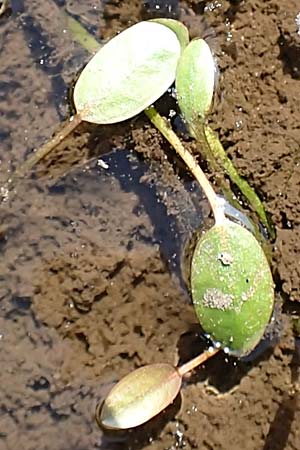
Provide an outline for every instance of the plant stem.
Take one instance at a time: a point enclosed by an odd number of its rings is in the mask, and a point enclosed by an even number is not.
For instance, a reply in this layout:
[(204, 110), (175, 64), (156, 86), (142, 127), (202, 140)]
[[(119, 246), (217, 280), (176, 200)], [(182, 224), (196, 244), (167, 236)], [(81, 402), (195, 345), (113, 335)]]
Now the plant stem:
[(216, 224), (224, 222), (225, 218), (224, 212), (222, 206), (221, 206), (216, 194), (207, 178), (193, 156), (186, 150), (181, 142), (166, 120), (159, 114), (153, 106), (151, 106), (144, 111), (146, 115), (172, 146), (180, 157), (181, 157), (203, 190), (211, 206)]
[(64, 13), (66, 17), (67, 27), (73, 37), (78, 43), (90, 53), (92, 54), (97, 52), (101, 46), (99, 42), (82, 26), (79, 22), (67, 13)]
[(14, 173), (6, 182), (2, 189), (7, 191), (11, 191), (15, 186), (18, 180), (24, 177), (26, 173), (32, 169), (38, 162), (46, 156), (68, 136), (82, 121), (80, 114), (76, 114), (70, 118), (68, 123), (50, 140), (32, 154)]
[(223, 194), (230, 203), (234, 207), (239, 210), (240, 209), (240, 205), (233, 192), (227, 185), (225, 178), (224, 171), (222, 167), (218, 162), (215, 157), (209, 145), (205, 134), (204, 123), (200, 125), (202, 126), (197, 125), (197, 132), (192, 129), (190, 129), (191, 134), (201, 146), (201, 152), (204, 156), (210, 167), (221, 189)]
[(181, 366), (177, 368), (179, 375), (183, 377), (184, 375), (192, 370), (201, 364), (205, 362), (220, 351), (221, 350), (214, 348), (216, 349), (208, 350), (189, 361)]
[(272, 240), (275, 236), (274, 230), (270, 222), (267, 217), (263, 204), (252, 187), (248, 183), (246, 180), (241, 177), (232, 162), (227, 155), (222, 145), (217, 136), (209, 126), (199, 125), (201, 126), (193, 127), (193, 132), (196, 138), (203, 146), (203, 150), (207, 159), (213, 170), (217, 170), (219, 166), (223, 168), (231, 180), (236, 185), (247, 200), (252, 208), (258, 215), (262, 223), (266, 228)]

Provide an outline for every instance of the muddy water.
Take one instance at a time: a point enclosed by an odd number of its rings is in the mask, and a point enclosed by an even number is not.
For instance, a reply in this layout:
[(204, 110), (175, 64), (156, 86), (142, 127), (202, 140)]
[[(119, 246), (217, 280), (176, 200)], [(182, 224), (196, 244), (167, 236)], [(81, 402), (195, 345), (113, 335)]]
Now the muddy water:
[[(205, 32), (215, 50), (220, 68), (219, 91), (211, 121), (240, 171), (259, 192), (276, 226), (277, 236), (274, 247), (273, 264), (278, 300), (282, 305), (280, 343), (250, 362), (242, 362), (220, 355), (194, 374), (185, 384), (182, 399), (149, 425), (125, 435), (103, 435), (94, 422), (94, 408), (116, 380), (137, 366), (152, 362), (182, 362), (200, 351), (204, 345), (181, 273), (181, 253), (192, 232), (206, 221), (209, 213), (205, 200), (160, 136), (143, 117), (115, 127), (82, 126), (28, 177), (1, 206), (0, 347), (1, 360), (0, 385), (0, 449), (13, 450), (21, 446), (25, 449), (114, 449), (133, 448), (172, 449), (177, 448), (275, 450), (300, 449), (299, 344), (292, 332), (291, 317), (299, 315), (299, 149), (299, 66), (300, 41), (295, 20), (300, 8), (298, 2), (252, 1), (244, 2), (181, 2), (172, 14), (180, 14), (194, 35)], [(86, 27), (104, 40), (144, 15), (139, 0), (124, 2), (36, 1), (11, 1), (12, 10), (0, 17), (1, 125), (1, 180), (33, 149), (45, 141), (69, 113), (68, 90), (88, 56), (73, 40), (66, 26), (64, 11), (79, 17)], [(191, 150), (199, 152), (191, 142)]]

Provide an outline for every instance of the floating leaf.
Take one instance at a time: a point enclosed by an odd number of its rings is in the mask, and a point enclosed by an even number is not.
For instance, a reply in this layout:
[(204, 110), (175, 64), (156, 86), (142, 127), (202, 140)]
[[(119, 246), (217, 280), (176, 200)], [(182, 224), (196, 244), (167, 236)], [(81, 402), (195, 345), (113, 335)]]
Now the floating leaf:
[(206, 116), (210, 109), (213, 97), (215, 78), (215, 66), (213, 56), (207, 43), (202, 39), (197, 39), (190, 42), (183, 52), (179, 60), (176, 73), (176, 85), (178, 104), (185, 120), (189, 126), (199, 122), (199, 118), (203, 120)]
[(129, 374), (120, 381), (111, 391), (104, 402), (100, 413), (100, 417), (97, 417), (98, 423), (107, 428), (114, 429), (126, 429), (140, 425), (146, 422), (166, 408), (176, 398), (181, 386), (181, 377), (175, 368), (171, 365), (162, 363), (163, 364), (154, 364), (142, 367)]
[(182, 52), (187, 45), (188, 45), (189, 41), (189, 34), (188, 30), (184, 24), (178, 21), (173, 19), (163, 18), (157, 18), (155, 19), (151, 19), (151, 21), (159, 23), (166, 26), (172, 30), (176, 35), (181, 45), (181, 46)]
[(112, 39), (100, 49), (83, 70), (75, 86), (74, 93), (74, 101), (77, 111), (82, 119), (89, 122), (101, 124), (116, 123), (130, 118), (141, 112), (163, 95), (170, 85), (174, 82), (177, 64), (181, 51), (180, 43), (175, 33), (165, 25), (151, 21), (144, 21), (130, 27)]
[(214, 225), (198, 242), (192, 259), (191, 282), (193, 302), (198, 319), (202, 327), (213, 339), (221, 344), (222, 348), (228, 347), (229, 351), (238, 355), (243, 355), (249, 353), (261, 339), (268, 323), (273, 309), (274, 294), (273, 281), (268, 262), (258, 242), (250, 232), (241, 226), (226, 219), (223, 223)]

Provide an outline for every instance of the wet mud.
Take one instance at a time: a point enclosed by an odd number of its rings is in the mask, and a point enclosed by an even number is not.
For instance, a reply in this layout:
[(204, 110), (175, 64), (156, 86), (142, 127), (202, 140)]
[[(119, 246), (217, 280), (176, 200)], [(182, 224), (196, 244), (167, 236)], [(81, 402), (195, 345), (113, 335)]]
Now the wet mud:
[[(278, 330), (272, 345), (265, 339), (262, 351), (243, 362), (220, 353), (185, 381), (182, 396), (161, 415), (141, 428), (125, 433), (102, 433), (94, 419), (95, 408), (115, 382), (134, 368), (153, 362), (182, 363), (200, 352), (206, 345), (192, 308), (186, 283), (184, 253), (196, 230), (210, 225), (209, 208), (204, 197), (171, 149), (143, 115), (123, 124), (101, 127), (83, 124), (33, 171), (0, 206), (0, 356), (0, 449), (13, 450), (21, 446), (26, 450), (152, 449), (255, 450), (298, 450), (300, 446), (300, 341), (293, 331), (293, 319), (300, 314), (300, 266), (299, 213), (300, 171), (299, 164), (300, 120), (299, 67), (300, 39), (297, 26), (298, 2), (252, 0), (224, 2), (169, 2), (162, 12), (185, 21), (193, 36), (205, 34), (215, 52), (220, 71), (218, 91), (210, 121), (240, 172), (258, 192), (276, 228), (276, 239), (273, 245), (272, 268), (276, 285)], [(131, 24), (155, 14), (153, 2), (129, 1), (12, 1), (10, 9), (0, 16), (0, 84), (1, 182), (36, 148), (48, 139), (71, 113), (70, 91), (76, 76), (90, 56), (72, 39), (64, 12), (71, 14), (100, 39), (105, 40)], [(186, 143), (207, 170), (198, 147), (186, 138)], [(166, 116), (172, 101), (167, 96), (157, 105)]]

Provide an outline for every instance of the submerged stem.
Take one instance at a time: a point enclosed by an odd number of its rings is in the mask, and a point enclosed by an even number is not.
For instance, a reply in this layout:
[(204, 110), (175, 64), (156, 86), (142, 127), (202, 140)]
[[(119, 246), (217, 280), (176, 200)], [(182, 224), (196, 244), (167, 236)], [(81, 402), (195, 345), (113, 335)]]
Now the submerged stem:
[(266, 228), (271, 238), (274, 239), (274, 230), (267, 217), (263, 204), (254, 190), (248, 183), (246, 180), (241, 177), (232, 162), (229, 158), (217, 136), (209, 126), (199, 125), (201, 126), (193, 127), (193, 132), (197, 141), (199, 141), (203, 147), (203, 150), (208, 161), (214, 171), (218, 170), (220, 167), (225, 170), (231, 181), (236, 185), (247, 200), (252, 208), (257, 214), (262, 223)]
[(95, 37), (88, 32), (80, 23), (78, 20), (74, 19), (71, 15), (67, 13), (62, 13), (66, 16), (67, 27), (74, 39), (84, 48), (90, 53), (96, 53), (102, 45), (95, 39)]
[(232, 191), (227, 185), (223, 168), (218, 162), (215, 157), (212, 150), (209, 145), (206, 137), (204, 123), (200, 127), (198, 124), (196, 132), (193, 128), (191, 131), (193, 136), (200, 145), (201, 147), (201, 153), (204, 157), (208, 163), (221, 189), (223, 194), (230, 203), (238, 209), (240, 208), (238, 201), (234, 195)]
[(177, 368), (179, 375), (183, 377), (184, 375), (192, 370), (201, 364), (205, 362), (220, 351), (219, 349), (215, 348), (214, 349), (210, 349), (204, 352), (186, 363), (181, 366)]
[(151, 106), (144, 111), (147, 116), (154, 125), (162, 134), (172, 146), (180, 157), (181, 157), (203, 190), (211, 206), (216, 224), (224, 221), (225, 217), (222, 206), (221, 206), (217, 196), (207, 178), (193, 156), (186, 150), (181, 142), (166, 120), (159, 114), (153, 106)]
[(80, 114), (76, 114), (70, 118), (68, 123), (50, 140), (37, 150), (22, 164), (6, 182), (2, 189), (7, 191), (11, 191), (15, 187), (18, 180), (22, 178), (42, 159), (46, 156), (68, 136), (82, 121)]

